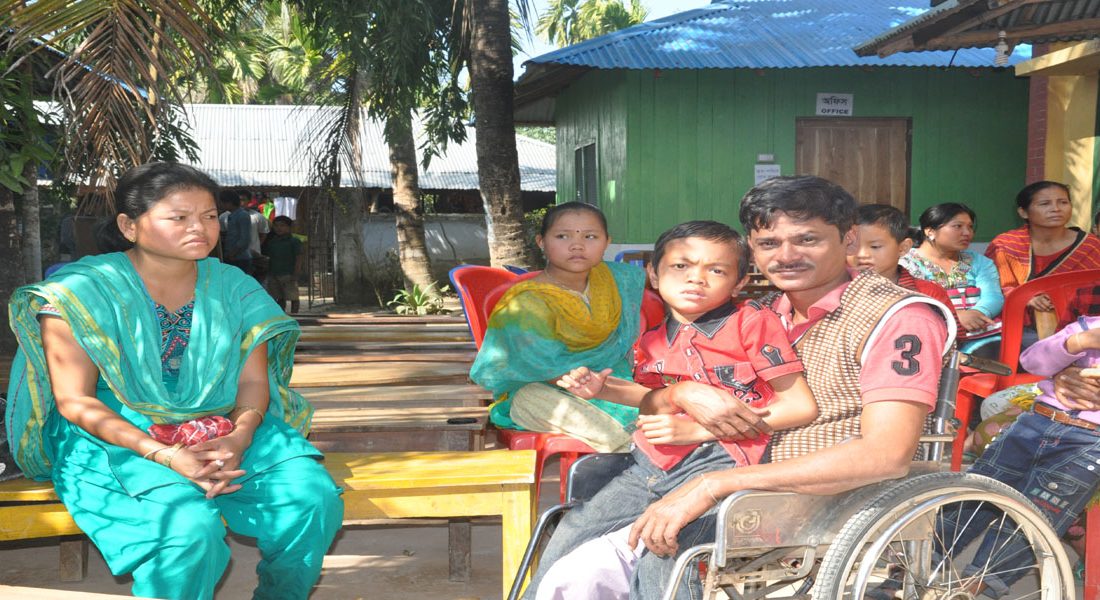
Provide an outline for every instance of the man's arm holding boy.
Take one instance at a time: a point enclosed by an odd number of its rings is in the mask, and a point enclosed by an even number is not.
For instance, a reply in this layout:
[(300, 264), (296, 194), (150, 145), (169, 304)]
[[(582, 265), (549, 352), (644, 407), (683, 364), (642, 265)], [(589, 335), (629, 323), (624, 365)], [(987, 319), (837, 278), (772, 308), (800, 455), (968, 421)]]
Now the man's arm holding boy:
[[(652, 552), (668, 556), (676, 551), (678, 531), (714, 506), (715, 500), (741, 490), (753, 489), (815, 494), (835, 494), (880, 481), (904, 476), (908, 472), (926, 416), (934, 405), (946, 334), (944, 322), (924, 306), (903, 308), (890, 319), (866, 353), (860, 383), (864, 405), (860, 417), (861, 435), (825, 449), (781, 462), (747, 466), (708, 474), (695, 478), (650, 506), (631, 528), (631, 543), (643, 542)], [(725, 423), (733, 430), (743, 427), (758, 432), (742, 407), (731, 403), (726, 412), (738, 413), (734, 423)], [(713, 397), (703, 394), (708, 405), (713, 405)]]

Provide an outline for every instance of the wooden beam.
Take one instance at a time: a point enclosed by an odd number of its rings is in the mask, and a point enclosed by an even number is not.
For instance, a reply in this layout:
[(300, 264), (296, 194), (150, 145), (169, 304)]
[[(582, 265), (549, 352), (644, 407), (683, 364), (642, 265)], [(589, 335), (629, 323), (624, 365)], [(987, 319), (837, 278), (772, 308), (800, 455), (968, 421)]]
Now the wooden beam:
[(999, 7), (987, 10), (955, 26), (936, 37), (945, 37), (967, 31), (976, 26), (985, 24), (1005, 14), (1029, 5), (1049, 2), (1049, 0), (1005, 0)]
[[(1095, 37), (1100, 29), (1100, 18), (1094, 18), (1066, 22), (1047, 24), (1038, 26), (1014, 28), (1006, 31), (1006, 39), (1016, 43), (1024, 42), (1031, 43), (1041, 42), (1044, 37)], [(932, 40), (919, 49), (924, 50), (952, 49), (971, 46), (984, 45), (988, 42), (996, 43), (998, 31), (990, 30), (980, 30), (961, 33)]]

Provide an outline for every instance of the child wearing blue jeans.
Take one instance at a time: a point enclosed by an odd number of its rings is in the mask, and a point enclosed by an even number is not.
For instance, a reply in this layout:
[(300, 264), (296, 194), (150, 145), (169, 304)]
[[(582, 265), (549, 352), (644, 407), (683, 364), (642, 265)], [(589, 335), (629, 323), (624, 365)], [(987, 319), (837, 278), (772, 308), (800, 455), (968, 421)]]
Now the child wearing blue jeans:
[[(1100, 367), (1100, 316), (1085, 316), (1078, 319), (1053, 335), (1032, 345), (1021, 354), (1020, 363), (1028, 372), (1045, 377), (1039, 384), (1040, 394), (1030, 412), (1024, 414), (996, 438), (969, 471), (996, 479), (1018, 490), (1037, 506), (1060, 536), (1066, 533), (1100, 487), (1100, 407), (1081, 404), (1071, 399), (1062, 402), (1056, 397), (1051, 377), (1070, 365), (1091, 368)], [(1019, 533), (988, 526), (998, 515), (946, 516), (945, 531), (961, 531), (956, 535), (944, 536), (953, 543), (947, 551), (963, 548), (979, 535), (984, 534), (981, 544), (963, 575), (972, 578), (971, 590), (993, 598), (1005, 597), (1013, 583), (1029, 572), (1033, 557)]]

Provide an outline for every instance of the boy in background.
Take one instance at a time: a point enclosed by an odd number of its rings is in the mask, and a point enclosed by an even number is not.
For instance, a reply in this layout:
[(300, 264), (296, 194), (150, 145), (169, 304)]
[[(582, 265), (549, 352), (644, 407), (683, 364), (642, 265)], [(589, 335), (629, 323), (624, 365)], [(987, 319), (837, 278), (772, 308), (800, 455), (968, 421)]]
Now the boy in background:
[[(650, 281), (665, 302), (669, 314), (663, 324), (642, 334), (632, 382), (610, 376), (610, 369), (595, 373), (583, 366), (562, 377), (558, 385), (583, 398), (596, 397), (637, 407), (650, 390), (687, 380), (711, 386), (756, 409), (774, 430), (804, 426), (817, 417), (817, 408), (796, 355), (777, 314), (752, 301), (737, 306), (734, 301), (747, 276), (749, 251), (739, 233), (715, 221), (692, 221), (673, 227), (658, 238), (648, 270)], [(758, 463), (767, 447), (768, 435), (739, 441), (718, 441), (677, 406), (656, 406), (656, 414), (640, 415), (631, 452), (636, 463), (602, 489), (593, 499), (568, 513), (556, 530), (525, 597), (562, 599), (627, 598), (633, 566), (645, 547), (631, 550), (627, 542), (629, 527), (652, 502), (700, 473)]]
[(289, 301), (289, 312), (296, 313), (300, 310), (300, 299), (298, 289), (298, 279), (301, 268), (302, 250), (301, 241), (291, 234), (293, 222), (288, 216), (277, 216), (272, 223), (272, 232), (266, 239), (263, 245), (263, 254), (269, 258), (269, 266), (267, 284), (268, 291), (281, 308), (286, 309), (286, 305)]
[(907, 270), (899, 265), (899, 259), (910, 251), (914, 243), (910, 235), (910, 227), (904, 213), (892, 206), (877, 204), (867, 204), (858, 206), (856, 223), (859, 237), (859, 250), (855, 255), (848, 257), (849, 266), (862, 271), (871, 270), (902, 287), (928, 296), (954, 311), (950, 298), (944, 288), (932, 281), (917, 279)]

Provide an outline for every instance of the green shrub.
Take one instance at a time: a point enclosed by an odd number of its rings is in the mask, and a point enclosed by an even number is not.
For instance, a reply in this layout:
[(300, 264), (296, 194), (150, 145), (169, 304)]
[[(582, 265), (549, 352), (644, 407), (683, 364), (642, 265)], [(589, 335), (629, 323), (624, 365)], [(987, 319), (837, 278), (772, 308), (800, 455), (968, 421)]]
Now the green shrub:
[(423, 315), (438, 314), (444, 311), (443, 295), (450, 291), (449, 286), (444, 286), (437, 291), (435, 282), (422, 289), (414, 283), (411, 290), (398, 290), (395, 297), (386, 304), (392, 307), (398, 315)]

